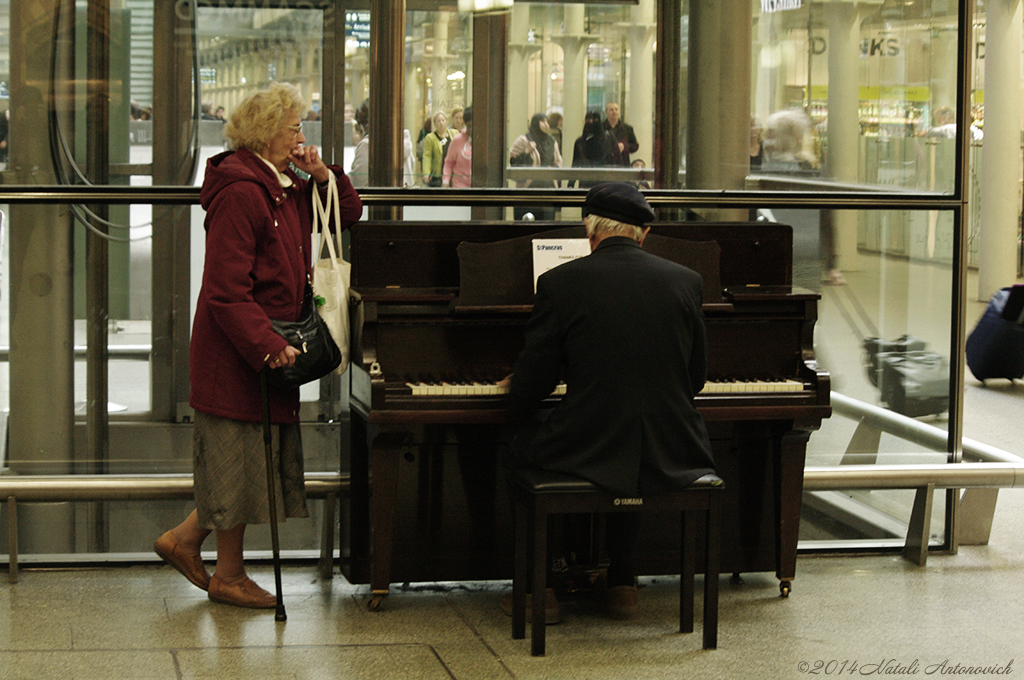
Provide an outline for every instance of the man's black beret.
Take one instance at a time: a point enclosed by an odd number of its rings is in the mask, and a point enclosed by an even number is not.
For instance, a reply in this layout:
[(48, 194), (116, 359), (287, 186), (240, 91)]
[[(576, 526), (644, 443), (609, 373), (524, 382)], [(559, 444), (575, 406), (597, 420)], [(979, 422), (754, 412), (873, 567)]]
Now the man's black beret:
[(583, 209), (584, 217), (591, 214), (612, 219), (623, 223), (642, 227), (656, 218), (655, 213), (641, 192), (631, 184), (620, 182), (605, 182), (597, 185), (590, 189), (587, 195)]

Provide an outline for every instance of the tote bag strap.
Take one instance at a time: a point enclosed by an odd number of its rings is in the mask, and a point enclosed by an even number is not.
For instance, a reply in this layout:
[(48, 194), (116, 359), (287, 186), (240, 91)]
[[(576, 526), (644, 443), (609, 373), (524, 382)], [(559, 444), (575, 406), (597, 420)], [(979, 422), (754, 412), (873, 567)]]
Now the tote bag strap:
[[(313, 265), (321, 258), (324, 245), (326, 243), (332, 264), (336, 264), (341, 247), (340, 242), (340, 202), (335, 175), (331, 172), (329, 176), (327, 192), (326, 206), (318, 189), (314, 189), (313, 232), (313, 242), (317, 244), (313, 254)], [(334, 236), (331, 232), (331, 220), (332, 214), (336, 223), (335, 231), (339, 240), (337, 250), (334, 243)]]

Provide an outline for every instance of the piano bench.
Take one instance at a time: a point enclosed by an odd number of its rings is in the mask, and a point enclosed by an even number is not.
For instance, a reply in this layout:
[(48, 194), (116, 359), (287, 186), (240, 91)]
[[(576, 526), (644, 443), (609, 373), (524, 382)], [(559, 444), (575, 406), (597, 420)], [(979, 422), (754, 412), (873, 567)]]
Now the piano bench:
[[(526, 595), (531, 582), (535, 593), (545, 593), (547, 573), (547, 529), (549, 516), (573, 513), (635, 512), (647, 509), (669, 509), (681, 512), (680, 617), (680, 633), (693, 633), (696, 538), (696, 512), (702, 512), (705, 520), (703, 620), (703, 649), (717, 648), (718, 590), (720, 555), (720, 517), (724, 482), (714, 473), (703, 476), (687, 487), (642, 498), (618, 498), (601, 487), (576, 476), (536, 469), (522, 469), (509, 473), (514, 503), (514, 561), (512, 623), (512, 639), (525, 639)], [(531, 652), (534, 657), (545, 654), (545, 597), (533, 597), (531, 616)]]

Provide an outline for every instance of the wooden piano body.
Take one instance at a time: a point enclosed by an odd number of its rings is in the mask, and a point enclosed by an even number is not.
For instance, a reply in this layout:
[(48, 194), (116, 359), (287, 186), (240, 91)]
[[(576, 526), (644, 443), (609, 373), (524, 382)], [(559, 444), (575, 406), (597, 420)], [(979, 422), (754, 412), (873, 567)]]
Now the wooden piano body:
[[(342, 526), (343, 572), (352, 583), (371, 583), (375, 609), (392, 582), (478, 580), (511, 578), (511, 515), (496, 457), (508, 439), (500, 397), (451, 394), (413, 396), (409, 383), (493, 383), (507, 375), (523, 343), (523, 331), (531, 310), (533, 279), (529, 241), (534, 237), (584, 237), (583, 228), (541, 222), (493, 223), (368, 222), (351, 228), (352, 288), (362, 296), (353, 328), (351, 376), (351, 503), (348, 526)], [(805, 449), (808, 437), (830, 413), (828, 375), (817, 368), (811, 347), (818, 295), (792, 287), (792, 232), (789, 226), (763, 223), (656, 223), (644, 244), (647, 249), (701, 271), (705, 278), (705, 313), (709, 343), (709, 381), (787, 379), (801, 386), (789, 392), (703, 393), (696, 398), (711, 435), (716, 463), (726, 485), (722, 572), (776, 571), (783, 594), (788, 594), (795, 567)], [(644, 574), (672, 574), (678, 566), (678, 517), (645, 518), (640, 569)], [(591, 558), (600, 551), (590, 544)]]

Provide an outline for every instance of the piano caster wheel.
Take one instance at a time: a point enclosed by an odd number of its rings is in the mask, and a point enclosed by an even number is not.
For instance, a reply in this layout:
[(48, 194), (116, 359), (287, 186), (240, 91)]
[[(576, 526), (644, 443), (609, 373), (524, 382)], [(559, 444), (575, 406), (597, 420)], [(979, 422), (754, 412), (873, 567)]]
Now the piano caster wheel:
[(788, 598), (790, 594), (792, 587), (790, 581), (781, 581), (779, 586), (780, 590), (780, 596), (784, 598)]
[(387, 592), (382, 593), (374, 593), (371, 597), (368, 603), (368, 610), (374, 612), (378, 611), (384, 598), (387, 594)]
[(730, 582), (733, 585), (743, 585), (744, 581), (740, 573), (736, 572), (731, 575)]

